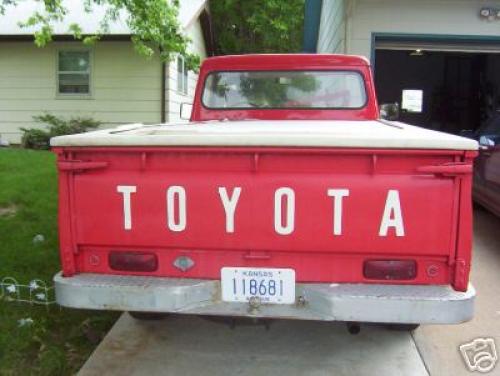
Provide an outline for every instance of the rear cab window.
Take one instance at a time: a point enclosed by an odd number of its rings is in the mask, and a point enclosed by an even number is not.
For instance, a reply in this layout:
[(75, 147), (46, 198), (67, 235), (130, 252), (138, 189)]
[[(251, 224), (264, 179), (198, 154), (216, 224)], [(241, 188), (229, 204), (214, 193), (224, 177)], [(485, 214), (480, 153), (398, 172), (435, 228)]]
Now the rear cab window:
[(328, 71), (225, 71), (213, 72), (208, 75), (205, 81), (202, 98), (202, 105), (209, 109), (293, 109), (361, 109), (367, 105), (367, 94), (363, 77), (358, 71), (330, 70)]

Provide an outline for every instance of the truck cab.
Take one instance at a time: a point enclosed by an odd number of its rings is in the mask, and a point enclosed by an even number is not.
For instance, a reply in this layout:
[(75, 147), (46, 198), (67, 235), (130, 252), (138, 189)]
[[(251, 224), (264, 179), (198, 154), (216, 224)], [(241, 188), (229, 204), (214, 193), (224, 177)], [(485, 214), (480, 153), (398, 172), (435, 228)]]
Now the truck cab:
[(472, 238), (472, 216), (471, 193), (472, 165), (479, 145), (473, 140), (380, 119), (369, 61), (357, 56), (300, 54), (209, 57), (202, 65), (189, 124), (133, 124), (76, 135), (57, 137), (51, 140), (59, 171), (59, 224), (62, 271), (55, 276), (56, 296), (60, 305), (77, 308), (229, 316), (402, 324), (449, 324), (467, 321), (473, 316), (474, 288), (469, 284)]

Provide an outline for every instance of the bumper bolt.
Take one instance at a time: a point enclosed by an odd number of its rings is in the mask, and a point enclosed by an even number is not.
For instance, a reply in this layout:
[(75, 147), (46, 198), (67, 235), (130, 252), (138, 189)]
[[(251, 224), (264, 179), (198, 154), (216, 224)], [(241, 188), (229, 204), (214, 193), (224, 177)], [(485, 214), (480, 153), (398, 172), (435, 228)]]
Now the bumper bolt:
[(261, 303), (261, 299), (260, 298), (256, 296), (251, 296), (249, 300), (249, 305), (251, 309), (256, 310), (260, 307)]

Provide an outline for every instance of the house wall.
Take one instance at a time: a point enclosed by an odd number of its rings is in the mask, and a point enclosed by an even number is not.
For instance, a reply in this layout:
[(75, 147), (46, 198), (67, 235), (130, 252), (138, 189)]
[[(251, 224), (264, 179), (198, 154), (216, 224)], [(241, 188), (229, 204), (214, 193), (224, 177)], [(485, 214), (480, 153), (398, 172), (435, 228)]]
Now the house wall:
[[(497, 36), (500, 29), (500, 21), (496, 20), (491, 22), (479, 18), (479, 10), (484, 6), (500, 8), (500, 1), (467, 0), (346, 0), (345, 6), (350, 7), (344, 20), (347, 24), (346, 46), (345, 53), (361, 55), (371, 58), (372, 33), (390, 33), (459, 35), (482, 36)], [(328, 27), (321, 27), (319, 40), (324, 40), (317, 52), (340, 52), (334, 48), (336, 39), (342, 39), (344, 32), (339, 28), (339, 36), (331, 31), (335, 28), (339, 21), (332, 17), (332, 22), (328, 23)], [(327, 13), (335, 13), (335, 9), (339, 8), (343, 0), (324, 0), (322, 17), (327, 17)]]
[(143, 122), (147, 123), (160, 121), (160, 113), (161, 67), (157, 57), (150, 60), (138, 55), (129, 41), (115, 42), (101, 41), (91, 48), (91, 74), (92, 94), (88, 97), (57, 96), (56, 62), (58, 49), (87, 48), (76, 42), (54, 42), (43, 48), (38, 48), (31, 42), (0, 42), (0, 136), (13, 143), (19, 143), (21, 134), (19, 128), (41, 126), (32, 120), (33, 116), (48, 112), (63, 117), (88, 116), (103, 122), (108, 126), (133, 122)]
[[(177, 60), (175, 59), (168, 64), (168, 72), (167, 77), (168, 81), (167, 86), (167, 93), (166, 97), (167, 103), (166, 107), (167, 111), (166, 122), (185, 122), (188, 120), (180, 118), (180, 109), (181, 103), (192, 103), (193, 101), (198, 75), (194, 72), (190, 71), (188, 74), (188, 93), (185, 95), (177, 91)], [(199, 55), (202, 61), (207, 56), (204, 41), (200, 20), (194, 22), (187, 28), (186, 33), (192, 42), (189, 47), (190, 52)]]
[(345, 10), (346, 2), (349, 0), (323, 0), (322, 5), (320, 24), (317, 47), (317, 52), (322, 53), (345, 53)]

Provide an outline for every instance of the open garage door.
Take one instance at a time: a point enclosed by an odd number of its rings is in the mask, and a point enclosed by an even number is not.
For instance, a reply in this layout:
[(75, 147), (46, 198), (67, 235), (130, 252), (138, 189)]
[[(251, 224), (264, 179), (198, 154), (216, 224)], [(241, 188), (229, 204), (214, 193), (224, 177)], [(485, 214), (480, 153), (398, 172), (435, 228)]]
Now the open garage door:
[(375, 76), (379, 103), (398, 103), (401, 109), (400, 120), (409, 123), (432, 129), (458, 134), (464, 130), (475, 130), (490, 117), (495, 116), (500, 108), (500, 48), (500, 41), (492, 41), (454, 40), (444, 41), (405, 39), (392, 39), (375, 40)]
[(490, 40), (470, 40), (468, 41), (464, 40), (434, 41), (426, 40), (382, 39), (378, 39), (376, 42), (376, 50), (401, 50), (412, 51), (419, 50), (442, 52), (453, 52), (476, 53), (500, 53), (500, 41)]

